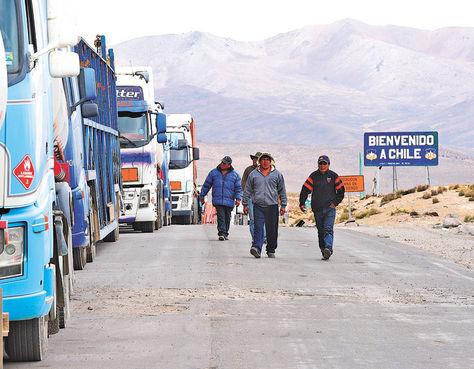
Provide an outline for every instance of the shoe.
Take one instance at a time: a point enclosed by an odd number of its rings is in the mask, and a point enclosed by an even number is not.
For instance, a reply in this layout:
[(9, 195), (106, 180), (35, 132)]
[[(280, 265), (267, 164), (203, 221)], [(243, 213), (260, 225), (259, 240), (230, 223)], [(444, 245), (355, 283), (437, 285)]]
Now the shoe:
[(225, 239), (225, 237), (221, 235), (217, 238), (221, 241), (224, 241)]
[(328, 260), (332, 254), (332, 251), (328, 248), (326, 248), (322, 250), (323, 258), (324, 260)]
[(256, 258), (260, 258), (261, 256), (261, 255), (259, 251), (256, 247), (252, 247), (250, 250), (250, 254), (254, 256)]
[(229, 237), (225, 235), (224, 238), (225, 240), (229, 240)]
[(267, 252), (268, 259), (269, 258), (275, 258), (275, 253)]

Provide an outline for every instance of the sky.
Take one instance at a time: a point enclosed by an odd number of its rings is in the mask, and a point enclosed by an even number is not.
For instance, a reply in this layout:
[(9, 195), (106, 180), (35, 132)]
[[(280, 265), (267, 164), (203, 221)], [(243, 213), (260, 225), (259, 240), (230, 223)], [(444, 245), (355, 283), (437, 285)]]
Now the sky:
[(309, 25), (328, 24), (346, 18), (350, 18), (374, 25), (396, 25), (431, 30), (451, 26), (465, 26), (474, 27), (474, 0), (430, 0), (323, 0), (167, 0), (83, 0), (79, 1), (65, 0), (63, 4), (70, 23), (75, 25), (75, 31), (89, 40), (93, 39), (95, 34), (105, 34), (110, 45), (141, 36), (198, 31), (207, 32), (241, 41), (257, 41)]

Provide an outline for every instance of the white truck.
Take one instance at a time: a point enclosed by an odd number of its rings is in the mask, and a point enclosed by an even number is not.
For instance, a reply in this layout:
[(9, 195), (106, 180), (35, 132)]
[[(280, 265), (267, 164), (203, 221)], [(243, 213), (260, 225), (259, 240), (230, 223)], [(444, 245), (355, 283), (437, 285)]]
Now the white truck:
[(117, 90), (118, 122), (120, 137), (123, 189), (122, 198), (123, 204), (119, 223), (132, 225), (135, 230), (150, 233), (162, 226), (165, 209), (164, 188), (162, 170), (164, 158), (164, 145), (167, 141), (166, 130), (166, 117), (160, 105), (155, 103), (154, 96), (153, 74), (150, 67), (118, 67), (116, 71), (117, 75)]
[(197, 224), (199, 216), (198, 195), (196, 188), (197, 170), (196, 160), (199, 160), (199, 150), (196, 146), (196, 125), (193, 117), (189, 114), (166, 114), (167, 135), (170, 147), (170, 155), (169, 174), (171, 191), (172, 209), (172, 218), (174, 223), (193, 224)]

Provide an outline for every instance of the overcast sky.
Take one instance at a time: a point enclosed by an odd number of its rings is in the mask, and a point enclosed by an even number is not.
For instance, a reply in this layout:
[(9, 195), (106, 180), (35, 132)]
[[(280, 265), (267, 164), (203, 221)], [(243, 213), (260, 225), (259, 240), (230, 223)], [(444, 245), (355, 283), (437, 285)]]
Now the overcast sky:
[(242, 41), (256, 41), (308, 25), (327, 24), (345, 18), (352, 18), (372, 25), (385, 25), (390, 24), (431, 30), (449, 26), (474, 26), (474, 1), (470, 0), (431, 1), (427, 0), (279, 0), (129, 0), (84, 0), (78, 1), (66, 0), (69, 5), (66, 11), (80, 34), (91, 40), (96, 33), (106, 34), (109, 45), (140, 36), (201, 31)]

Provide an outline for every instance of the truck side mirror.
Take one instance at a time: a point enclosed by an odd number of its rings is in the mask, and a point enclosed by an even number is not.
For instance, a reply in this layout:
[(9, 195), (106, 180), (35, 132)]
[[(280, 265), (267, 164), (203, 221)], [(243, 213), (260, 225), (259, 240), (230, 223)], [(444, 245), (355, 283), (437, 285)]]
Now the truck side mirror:
[(80, 95), (81, 100), (88, 101), (94, 100), (97, 98), (96, 83), (95, 73), (94, 69), (90, 68), (82, 68), (78, 79)]
[(55, 51), (51, 51), (49, 55), (49, 70), (51, 77), (56, 78), (75, 77), (79, 75), (80, 71), (80, 65), (79, 56), (77, 53), (69, 51), (61, 51), (57, 50)]
[(167, 135), (164, 133), (160, 133), (157, 135), (157, 139), (158, 143), (162, 144), (167, 142)]
[(162, 133), (166, 133), (166, 114), (162, 113), (157, 113), (156, 122), (156, 126), (158, 134)]
[(91, 118), (99, 116), (99, 114), (98, 105), (95, 103), (88, 102), (81, 105), (81, 113), (83, 118)]
[(200, 153), (199, 148), (195, 147), (192, 148), (193, 152), (193, 160), (199, 160), (200, 158)]

